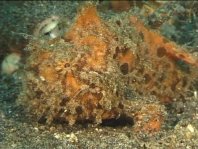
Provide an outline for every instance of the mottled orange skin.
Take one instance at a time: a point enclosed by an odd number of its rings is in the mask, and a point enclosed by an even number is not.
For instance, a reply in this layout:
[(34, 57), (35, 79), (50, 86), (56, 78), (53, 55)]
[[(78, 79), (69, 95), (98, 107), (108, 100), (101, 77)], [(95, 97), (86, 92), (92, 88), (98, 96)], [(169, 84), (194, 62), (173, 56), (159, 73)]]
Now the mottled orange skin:
[[(183, 51), (179, 50), (175, 44), (171, 42), (167, 42), (164, 37), (147, 29), (143, 24), (134, 17), (130, 18), (132, 24), (135, 28), (143, 37), (142, 42), (136, 43), (138, 47), (136, 51), (128, 48), (120, 48), (112, 46), (114, 42), (120, 47), (124, 45), (119, 45), (116, 40), (116, 35), (112, 33), (98, 15), (95, 7), (89, 4), (81, 10), (74, 24), (64, 36), (64, 41), (72, 44), (75, 48), (61, 50), (61, 52), (73, 52), (74, 57), (68, 58), (67, 56), (59, 58), (60, 53), (55, 50), (43, 50), (37, 49), (33, 51), (27, 64), (28, 72), (29, 75), (25, 81), (28, 91), (25, 87), (23, 94), (27, 94), (27, 98), (22, 96), (29, 105), (31, 110), (39, 116), (46, 118), (49, 123), (55, 120), (60, 120), (67, 121), (71, 126), (77, 122), (82, 122), (87, 121), (99, 124), (104, 120), (113, 119), (117, 119), (121, 115), (126, 115), (135, 119), (134, 130), (148, 132), (152, 132), (159, 131), (164, 121), (163, 106), (156, 103), (147, 103), (143, 101), (142, 104), (137, 104), (137, 108), (132, 100), (126, 100), (124, 95), (127, 87), (137, 93), (145, 97), (153, 95), (163, 103), (171, 103), (172, 99), (176, 97), (178, 98), (189, 88), (189, 83), (185, 86), (185, 78), (189, 76), (193, 76), (193, 74), (184, 72), (178, 69), (175, 62), (178, 58), (190, 65), (198, 66), (197, 61), (191, 56)], [(53, 40), (54, 44), (59, 43), (59, 39)], [(39, 95), (29, 95), (30, 92), (34, 92)], [(87, 45), (88, 50), (82, 50)], [(49, 45), (53, 42), (49, 40)], [(32, 87), (28, 85), (32, 83)]]
[[(65, 40), (74, 43), (77, 47), (81, 48), (83, 46), (88, 46), (91, 50), (82, 57), (80, 58), (79, 62), (81, 66), (79, 67), (93, 70), (91, 71), (101, 72), (105, 71), (107, 68), (107, 63), (106, 56), (107, 58), (108, 41), (112, 40), (112, 35), (104, 25), (103, 21), (100, 19), (97, 13), (96, 8), (92, 6), (88, 6), (87, 8), (81, 8), (83, 9), (77, 18), (76, 22), (75, 23), (70, 30), (65, 36)], [(80, 101), (81, 99), (81, 104), (84, 104), (87, 108), (86, 112), (82, 118), (83, 120), (83, 117), (88, 117), (92, 116), (92, 109), (95, 109), (100, 101), (102, 97), (101, 93), (97, 94), (87, 93), (83, 95), (82, 95)], [(72, 97), (73, 95), (69, 93), (75, 93), (80, 92), (84, 85), (85, 86), (89, 84), (83, 83), (82, 83), (80, 79), (76, 76), (72, 75), (74, 74), (68, 73), (65, 81), (66, 83), (67, 95)], [(104, 119), (115, 118), (117, 114), (115, 114), (114, 110), (107, 111), (105, 110), (99, 110), (100, 113), (101, 111), (101, 118)]]
[(194, 58), (194, 57), (187, 53), (182, 49), (179, 49), (175, 43), (173, 42), (167, 41), (167, 39), (159, 34), (160, 33), (154, 32), (145, 27), (142, 22), (141, 22), (134, 16), (133, 15), (130, 19), (133, 26), (135, 26), (137, 30), (138, 31), (142, 33), (144, 37), (144, 42), (146, 42), (149, 48), (149, 54), (156, 55), (157, 55), (158, 50), (156, 49), (159, 47), (163, 47), (167, 50), (162, 54), (166, 56), (169, 58), (174, 61), (175, 60), (180, 59), (184, 61), (189, 64), (194, 65), (198, 67), (198, 60)]
[[(117, 99), (119, 98), (112, 94), (113, 90), (112, 88), (105, 90), (108, 86), (86, 78), (90, 71), (97, 75), (105, 75), (106, 71), (112, 66), (107, 63), (107, 56), (109, 55), (110, 41), (113, 40), (113, 34), (108, 29), (98, 15), (95, 7), (89, 5), (81, 10), (79, 15), (77, 18), (75, 23), (65, 35), (64, 40), (73, 44), (76, 49), (64, 49), (77, 55), (73, 58), (64, 57), (60, 59), (57, 58), (60, 53), (56, 52), (56, 50), (52, 51), (43, 49), (40, 52), (38, 48), (33, 52), (28, 61), (28, 67), (31, 71), (30, 72), (31, 76), (35, 77), (35, 83), (32, 77), (28, 77), (27, 82), (34, 83), (28, 92), (35, 92), (41, 96), (33, 96), (29, 102), (36, 114), (42, 117), (46, 118), (48, 123), (50, 123), (55, 120), (60, 120), (67, 121), (71, 126), (77, 122), (82, 122), (86, 121), (100, 123), (106, 119), (117, 118), (122, 113), (123, 109), (118, 106), (120, 101)], [(60, 40), (56, 39), (49, 41), (49, 44), (57, 44)], [(87, 46), (89, 49), (88, 51), (82, 50), (83, 46)], [(105, 96), (112, 97), (109, 99)], [(82, 76), (84, 72), (86, 75)], [(34, 110), (36, 106), (38, 109)], [(76, 51), (77, 48), (80, 51)], [(110, 83), (107, 79), (107, 83)], [(43, 93), (48, 92), (50, 93)]]
[[(184, 92), (188, 90), (190, 84), (193, 79), (196, 79), (197, 74), (198, 60), (173, 42), (169, 41), (158, 33), (151, 30), (144, 26), (142, 22), (138, 20), (134, 15), (130, 19), (132, 27), (133, 25), (141, 36), (145, 45), (138, 44), (139, 50), (136, 54), (144, 60), (145, 62), (144, 66), (140, 65), (140, 66), (136, 65), (136, 69), (141, 72), (145, 80), (145, 85), (141, 85), (137, 84), (135, 85), (140, 92), (144, 92), (145, 94), (150, 93), (158, 97), (162, 103), (168, 104), (172, 102), (174, 98), (185, 98)], [(179, 68), (181, 64), (176, 64), (179, 62), (183, 62), (187, 69), (182, 71), (182, 68)], [(148, 66), (146, 66), (147, 64), (148, 62)], [(145, 47), (146, 44), (146, 49)]]
[(86, 67), (93, 69), (98, 71), (103, 70), (106, 68), (106, 60), (108, 44), (106, 43), (111, 40), (112, 36), (111, 34), (104, 25), (104, 24), (100, 18), (98, 17), (96, 9), (93, 7), (88, 8), (90, 9), (84, 8), (82, 9), (84, 9), (77, 19), (76, 23), (74, 25), (70, 30), (65, 36), (65, 39), (70, 41), (72, 42), (80, 48), (82, 45), (90, 47), (92, 49), (89, 54), (88, 52), (85, 57), (86, 59)]

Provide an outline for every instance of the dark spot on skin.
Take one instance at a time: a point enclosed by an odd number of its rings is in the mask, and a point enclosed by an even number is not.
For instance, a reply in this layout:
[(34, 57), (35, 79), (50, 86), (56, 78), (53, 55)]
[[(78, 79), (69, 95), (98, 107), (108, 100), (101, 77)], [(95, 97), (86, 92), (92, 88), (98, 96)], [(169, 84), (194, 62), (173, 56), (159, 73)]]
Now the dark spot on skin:
[(71, 39), (67, 37), (65, 37), (64, 40), (66, 42), (71, 42)]
[(95, 88), (96, 87), (94, 83), (92, 83), (88, 86), (91, 88)]
[(151, 95), (157, 95), (156, 91), (151, 91)]
[(43, 34), (46, 36), (49, 36), (51, 32), (47, 32)]
[(129, 68), (128, 63), (125, 63), (121, 65), (120, 68), (121, 71), (123, 75), (124, 75), (128, 74)]
[(125, 108), (123, 107), (125, 106), (121, 103), (119, 103), (118, 107), (121, 109)]
[(113, 56), (113, 59), (116, 59), (117, 55), (115, 53)]
[(163, 47), (159, 47), (157, 50), (157, 56), (161, 58), (162, 57), (165, 55), (166, 55), (166, 49)]
[(117, 41), (120, 39), (117, 37), (114, 38), (116, 42)]
[(35, 94), (36, 92), (36, 97), (39, 98), (40, 98), (43, 93), (42, 91), (36, 91)]
[(102, 107), (99, 103), (97, 106), (98, 109), (102, 109)]
[(151, 79), (151, 78), (149, 74), (145, 74), (144, 76), (145, 84), (149, 83)]
[(159, 82), (161, 82), (165, 79), (165, 75), (163, 74), (161, 74), (158, 79)]
[(116, 24), (120, 27), (121, 26), (121, 22), (118, 20), (117, 19)]
[(188, 81), (186, 77), (184, 77), (182, 81), (182, 87), (185, 87), (186, 86)]
[(174, 91), (175, 91), (176, 87), (176, 84), (172, 84), (171, 86), (171, 90)]
[(65, 106), (67, 104), (65, 103), (69, 101), (69, 97), (66, 96), (66, 95), (63, 95), (61, 100), (63, 101), (60, 102), (60, 106)]
[(38, 120), (38, 123), (43, 124), (45, 124), (47, 119), (46, 118), (43, 114)]
[(113, 55), (113, 59), (117, 59), (116, 58), (120, 52), (120, 51), (119, 47), (116, 47), (115, 50), (115, 54)]
[(71, 64), (67, 63), (63, 66), (66, 68), (71, 66), (69, 65)]
[(116, 95), (118, 98), (119, 95), (118, 90), (116, 90)]
[(83, 107), (80, 106), (76, 107), (76, 110), (77, 114), (82, 114), (83, 112), (82, 108)]
[(142, 74), (144, 73), (144, 67), (143, 67), (139, 69), (138, 72)]
[(171, 87), (171, 90), (173, 91), (177, 90), (176, 89), (177, 84), (181, 81), (179, 79), (175, 79), (175, 80), (170, 87)]
[(144, 36), (142, 32), (139, 33), (139, 34), (142, 40), (144, 40)]
[(125, 47), (124, 46), (121, 50), (123, 54), (126, 54), (129, 50), (129, 48)]
[(116, 47), (116, 53), (119, 53), (120, 51), (119, 47)]

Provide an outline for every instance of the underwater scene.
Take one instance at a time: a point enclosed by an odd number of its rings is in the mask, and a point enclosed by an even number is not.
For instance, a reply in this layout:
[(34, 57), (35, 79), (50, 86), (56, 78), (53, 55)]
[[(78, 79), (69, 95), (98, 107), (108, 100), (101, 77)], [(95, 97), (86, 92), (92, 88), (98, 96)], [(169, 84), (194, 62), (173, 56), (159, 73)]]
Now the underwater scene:
[(0, 122), (0, 149), (135, 149), (198, 149), (198, 1), (194, 0), (189, 1), (129, 0), (96, 0), (94, 1), (0, 1)]

